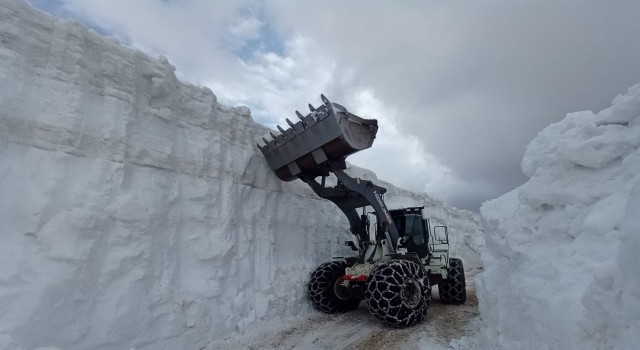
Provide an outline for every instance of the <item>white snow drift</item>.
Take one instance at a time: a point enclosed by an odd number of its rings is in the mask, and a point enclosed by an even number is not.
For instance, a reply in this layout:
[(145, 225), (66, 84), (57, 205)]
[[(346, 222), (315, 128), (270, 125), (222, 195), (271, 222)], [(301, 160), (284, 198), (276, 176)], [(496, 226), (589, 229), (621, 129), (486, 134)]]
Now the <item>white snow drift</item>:
[(483, 255), (486, 271), (479, 276), (478, 293), (483, 324), (483, 340), (486, 348), (524, 349), (637, 349), (640, 342), (640, 86), (636, 84), (626, 95), (615, 98), (611, 107), (596, 114), (589, 112), (571, 113), (563, 120), (544, 129), (529, 145), (522, 163), (522, 171), (531, 178), (522, 186), (482, 206), (481, 212), (487, 224), (487, 252)]
[[(211, 90), (179, 82), (166, 58), (155, 59), (106, 39), (82, 26), (50, 17), (16, 0), (0, 0), (0, 324), (0, 349), (33, 349), (46, 346), (67, 349), (200, 349), (210, 343), (264, 322), (310, 311), (303, 292), (309, 272), (318, 264), (344, 252), (343, 240), (349, 238), (348, 224), (333, 204), (318, 198), (302, 182), (282, 183), (272, 174), (254, 144), (268, 130), (254, 123), (247, 108), (230, 108), (219, 104)], [(390, 204), (426, 205), (437, 221), (452, 224), (453, 245), (474, 264), (478, 263), (477, 250), (481, 242), (479, 225), (471, 213), (458, 211), (426, 196), (401, 191), (388, 184)], [(370, 172), (354, 169), (363, 176), (374, 177)]]

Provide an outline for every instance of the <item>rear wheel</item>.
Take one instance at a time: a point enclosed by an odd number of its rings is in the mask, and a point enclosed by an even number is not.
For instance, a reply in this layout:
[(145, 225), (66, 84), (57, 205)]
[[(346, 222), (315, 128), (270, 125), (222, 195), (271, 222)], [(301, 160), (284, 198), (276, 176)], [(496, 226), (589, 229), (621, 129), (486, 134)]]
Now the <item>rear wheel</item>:
[(369, 311), (380, 320), (395, 327), (409, 327), (421, 322), (426, 316), (431, 296), (429, 280), (422, 267), (415, 262), (404, 260), (393, 260), (378, 266), (371, 272), (365, 296), (368, 303)]
[(462, 261), (457, 258), (449, 258), (448, 279), (444, 280), (438, 285), (440, 298), (443, 303), (452, 304), (462, 304), (466, 302), (466, 286), (464, 270)]
[(361, 300), (353, 296), (347, 287), (342, 286), (342, 277), (348, 264), (342, 261), (332, 261), (319, 265), (312, 274), (308, 286), (308, 290), (309, 296), (314, 307), (318, 310), (325, 313), (334, 313), (350, 311), (356, 309)]

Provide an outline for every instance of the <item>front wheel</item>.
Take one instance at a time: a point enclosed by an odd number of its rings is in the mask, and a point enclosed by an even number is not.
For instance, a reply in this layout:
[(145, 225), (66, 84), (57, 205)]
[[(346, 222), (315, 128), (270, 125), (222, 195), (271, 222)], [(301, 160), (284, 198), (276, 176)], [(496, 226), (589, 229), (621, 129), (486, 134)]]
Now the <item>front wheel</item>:
[(348, 264), (342, 261), (333, 261), (320, 264), (312, 274), (308, 286), (308, 292), (313, 306), (318, 310), (325, 313), (335, 313), (351, 311), (357, 308), (361, 300), (353, 296), (347, 287), (342, 286), (342, 277)]
[(438, 285), (440, 298), (443, 303), (452, 304), (462, 304), (466, 302), (466, 284), (463, 264), (460, 258), (449, 258), (448, 279), (444, 280)]
[(422, 267), (415, 262), (404, 260), (393, 260), (375, 267), (371, 273), (365, 295), (370, 312), (380, 320), (388, 324), (399, 328), (412, 326), (422, 321), (426, 316), (431, 296), (430, 284), (427, 276)]

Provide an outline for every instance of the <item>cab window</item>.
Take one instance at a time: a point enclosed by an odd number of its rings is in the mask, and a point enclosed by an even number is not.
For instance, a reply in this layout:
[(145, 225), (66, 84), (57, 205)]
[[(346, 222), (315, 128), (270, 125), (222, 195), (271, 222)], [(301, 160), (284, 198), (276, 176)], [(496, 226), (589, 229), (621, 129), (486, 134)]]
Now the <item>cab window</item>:
[(401, 236), (411, 236), (413, 239), (413, 243), (420, 245), (425, 243), (422, 217), (419, 215), (406, 215), (401, 216), (396, 216), (392, 218)]

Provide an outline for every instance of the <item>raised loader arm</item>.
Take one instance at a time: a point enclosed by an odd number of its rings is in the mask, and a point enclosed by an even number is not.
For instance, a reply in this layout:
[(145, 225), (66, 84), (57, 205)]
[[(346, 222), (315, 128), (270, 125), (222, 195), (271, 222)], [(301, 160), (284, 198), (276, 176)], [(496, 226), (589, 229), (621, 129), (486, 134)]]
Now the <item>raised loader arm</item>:
[(328, 170), (336, 175), (338, 182), (336, 186), (327, 188), (324, 182), (324, 176), (322, 183), (318, 183), (314, 177), (301, 176), (300, 178), (308, 184), (319, 197), (329, 200), (336, 204), (343, 212), (347, 217), (350, 223), (350, 229), (353, 234), (359, 237), (361, 242), (368, 240), (366, 229), (363, 226), (363, 220), (358, 214), (356, 209), (366, 206), (372, 206), (375, 211), (379, 228), (379, 232), (384, 232), (385, 237), (391, 243), (395, 251), (399, 235), (382, 197), (386, 190), (385, 188), (378, 186), (369, 181), (351, 177), (342, 170)]
[[(361, 218), (356, 209), (367, 206), (372, 206), (376, 213), (379, 230), (396, 251), (399, 235), (382, 197), (387, 190), (369, 181), (351, 177), (343, 171), (346, 167), (346, 156), (370, 147), (378, 130), (376, 119), (364, 119), (350, 113), (343, 106), (331, 102), (322, 94), (323, 106), (315, 108), (309, 104), (311, 112), (306, 117), (296, 112), (300, 121), (294, 124), (287, 119), (290, 128), (285, 130), (278, 126), (280, 135), (271, 134), (272, 140), (263, 139), (265, 146), (258, 146), (274, 173), (283, 181), (290, 181), (299, 178), (309, 185), (319, 197), (329, 200), (336, 204), (348, 218), (351, 232), (359, 238), (361, 243), (369, 240), (364, 222), (367, 218)], [(332, 172), (337, 178), (337, 184), (332, 187), (326, 187), (325, 180)], [(375, 237), (378, 242), (383, 237)], [(322, 178), (321, 182), (317, 181), (318, 176)]]

